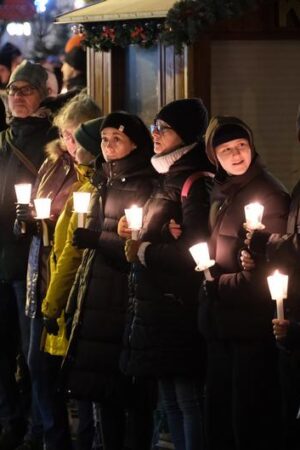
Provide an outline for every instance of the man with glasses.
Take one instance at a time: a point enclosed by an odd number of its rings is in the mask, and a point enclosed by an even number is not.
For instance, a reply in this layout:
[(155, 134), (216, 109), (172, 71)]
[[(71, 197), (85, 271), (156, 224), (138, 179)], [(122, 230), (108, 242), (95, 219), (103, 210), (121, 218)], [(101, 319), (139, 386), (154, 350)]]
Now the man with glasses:
[(21, 442), (27, 426), (25, 417), (29, 414), (24, 409), (15, 377), (17, 355), (21, 352), (25, 361), (28, 351), (29, 321), (24, 312), (26, 292), (26, 275), (28, 251), (30, 237), (26, 234), (21, 238), (16, 238), (13, 233), (13, 226), (15, 218), (15, 205), (16, 199), (14, 185), (18, 183), (30, 183), (34, 184), (37, 172), (45, 157), (43, 149), (46, 143), (54, 139), (58, 135), (52, 125), (46, 109), (40, 107), (41, 103), (48, 95), (46, 70), (41, 66), (25, 60), (12, 73), (7, 88), (9, 116), (10, 116), (8, 129), (0, 133), (0, 423), (2, 427), (2, 433), (0, 437), (0, 449), (10, 450), (16, 448)]

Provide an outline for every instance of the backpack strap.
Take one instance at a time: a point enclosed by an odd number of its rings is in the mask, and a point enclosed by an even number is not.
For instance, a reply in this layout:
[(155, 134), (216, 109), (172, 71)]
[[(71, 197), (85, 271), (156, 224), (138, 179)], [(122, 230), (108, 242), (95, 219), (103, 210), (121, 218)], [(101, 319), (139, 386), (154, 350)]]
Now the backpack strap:
[(197, 171), (190, 175), (185, 181), (182, 187), (181, 194), (181, 199), (187, 198), (188, 195), (191, 188), (191, 187), (196, 180), (203, 177), (207, 177), (214, 178), (214, 174), (212, 172), (206, 171)]
[(24, 165), (35, 177), (38, 175), (38, 171), (37, 169), (31, 161), (24, 155), (20, 149), (13, 144), (7, 132), (4, 134), (6, 134), (5, 137), (8, 144), (17, 158), (21, 161)]

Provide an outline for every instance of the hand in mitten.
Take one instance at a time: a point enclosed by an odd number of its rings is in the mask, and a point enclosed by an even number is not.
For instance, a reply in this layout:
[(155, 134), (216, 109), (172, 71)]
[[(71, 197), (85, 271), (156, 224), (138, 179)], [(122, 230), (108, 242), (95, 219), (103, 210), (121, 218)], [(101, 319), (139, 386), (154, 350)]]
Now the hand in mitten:
[(28, 204), (24, 204), (18, 203), (16, 205), (16, 217), (19, 222), (30, 222), (34, 221), (33, 212), (33, 207)]
[(88, 229), (82, 228), (78, 228), (74, 231), (73, 236), (72, 245), (80, 249), (90, 248), (91, 249), (97, 248), (99, 239), (100, 233)]
[(125, 245), (125, 255), (128, 262), (134, 262), (138, 260), (137, 254), (141, 243), (141, 241), (131, 240), (133, 239), (127, 239)]
[(59, 326), (56, 318), (48, 318), (44, 316), (43, 318), (44, 326), (45, 327), (48, 334), (57, 336), (59, 330)]

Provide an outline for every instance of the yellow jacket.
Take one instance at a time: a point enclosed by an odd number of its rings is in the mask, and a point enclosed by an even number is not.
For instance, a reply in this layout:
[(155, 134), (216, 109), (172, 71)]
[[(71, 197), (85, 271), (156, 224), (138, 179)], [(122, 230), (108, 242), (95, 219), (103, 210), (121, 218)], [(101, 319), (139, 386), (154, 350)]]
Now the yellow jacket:
[(58, 318), (59, 331), (57, 336), (51, 335), (47, 335), (45, 342), (44, 351), (54, 355), (64, 355), (66, 351), (68, 343), (66, 336), (66, 332), (64, 318), (64, 309), (66, 305), (70, 291), (74, 281), (77, 270), (81, 262), (83, 251), (71, 245), (74, 230), (78, 227), (78, 214), (73, 211), (73, 192), (77, 191), (84, 192), (92, 192), (95, 188), (86, 177), (92, 170), (86, 166), (78, 166), (79, 177), (79, 181), (74, 184), (70, 195), (56, 225), (54, 235), (54, 243), (50, 257), (50, 281), (46, 296), (42, 303), (42, 314), (49, 318)]

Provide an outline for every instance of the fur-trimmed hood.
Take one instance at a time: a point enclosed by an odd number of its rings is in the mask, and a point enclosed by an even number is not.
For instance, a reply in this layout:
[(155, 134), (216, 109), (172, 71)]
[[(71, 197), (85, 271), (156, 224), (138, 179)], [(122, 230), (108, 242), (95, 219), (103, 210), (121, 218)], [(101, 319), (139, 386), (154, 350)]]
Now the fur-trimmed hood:
[(67, 152), (67, 150), (62, 143), (60, 139), (56, 139), (48, 143), (45, 148), (46, 157), (51, 161), (54, 162), (66, 152)]

